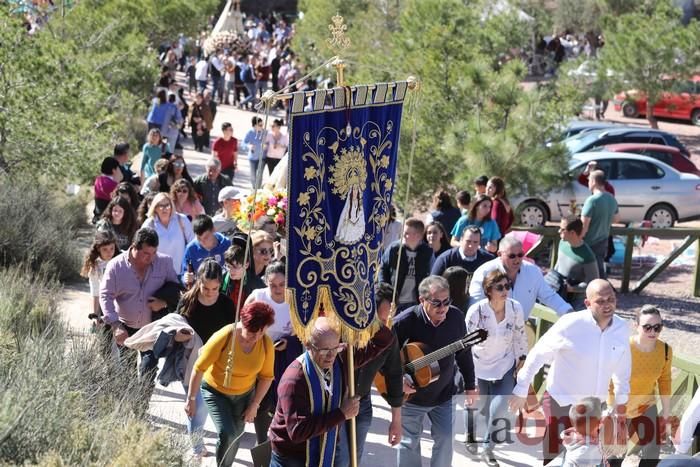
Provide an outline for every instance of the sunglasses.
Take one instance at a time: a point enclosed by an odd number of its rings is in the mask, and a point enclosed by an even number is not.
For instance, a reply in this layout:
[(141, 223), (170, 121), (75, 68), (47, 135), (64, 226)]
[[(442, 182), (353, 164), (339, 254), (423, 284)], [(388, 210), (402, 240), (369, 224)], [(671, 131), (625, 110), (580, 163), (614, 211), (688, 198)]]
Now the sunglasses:
[(177, 193), (187, 193), (189, 192), (188, 188), (181, 188), (176, 190)]
[(513, 259), (518, 258), (522, 258), (526, 255), (522, 252), (521, 253), (515, 254), (508, 254), (507, 257), (512, 260)]
[(184, 167), (184, 163), (180, 162), (177, 162), (173, 163), (174, 168), (175, 167), (182, 168)]
[(261, 255), (271, 255), (275, 252), (274, 251), (272, 248), (267, 249), (263, 248), (259, 249), (256, 251)]
[(166, 204), (161, 203), (161, 204), (156, 205), (156, 208), (161, 209), (170, 209), (171, 207), (170, 203)]
[(511, 284), (509, 283), (505, 283), (507, 284), (498, 284), (493, 286), (493, 289), (499, 292), (505, 291), (509, 291), (511, 288)]
[(663, 327), (663, 325), (662, 324), (658, 324), (652, 325), (647, 324), (642, 326), (642, 328), (645, 332), (649, 332), (653, 330), (656, 333), (660, 333)]
[(449, 307), (453, 301), (449, 298), (446, 299), (441, 301), (439, 300), (426, 299), (427, 302), (433, 306), (438, 307)]

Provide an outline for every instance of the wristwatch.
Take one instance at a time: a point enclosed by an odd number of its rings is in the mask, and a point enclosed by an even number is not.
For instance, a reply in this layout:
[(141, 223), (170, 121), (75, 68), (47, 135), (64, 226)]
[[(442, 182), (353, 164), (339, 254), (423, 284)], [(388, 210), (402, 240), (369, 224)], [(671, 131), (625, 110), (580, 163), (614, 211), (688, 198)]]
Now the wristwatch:
[(518, 360), (521, 361), (525, 361), (526, 359), (526, 355), (522, 355), (518, 357)]

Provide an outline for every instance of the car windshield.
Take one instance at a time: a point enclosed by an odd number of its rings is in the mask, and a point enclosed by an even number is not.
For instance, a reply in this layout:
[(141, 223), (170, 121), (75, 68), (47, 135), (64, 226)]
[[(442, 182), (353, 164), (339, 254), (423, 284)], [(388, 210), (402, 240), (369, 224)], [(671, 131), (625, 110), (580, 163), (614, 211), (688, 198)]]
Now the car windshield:
[(571, 154), (575, 154), (584, 150), (587, 146), (595, 141), (599, 138), (600, 132), (598, 131), (588, 131), (590, 132), (585, 132), (568, 139), (564, 141), (564, 143)]

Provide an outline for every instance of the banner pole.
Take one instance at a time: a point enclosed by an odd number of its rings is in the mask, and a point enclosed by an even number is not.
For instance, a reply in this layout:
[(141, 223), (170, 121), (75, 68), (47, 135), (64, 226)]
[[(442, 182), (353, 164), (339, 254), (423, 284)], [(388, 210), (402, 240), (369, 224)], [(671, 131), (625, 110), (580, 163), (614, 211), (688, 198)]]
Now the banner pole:
[[(349, 438), (350, 464), (351, 467), (357, 467), (357, 449), (356, 426), (356, 417), (351, 417), (350, 422)], [(348, 377), (349, 397), (351, 398), (355, 397), (355, 378), (354, 371), (355, 373), (354, 362), (354, 346), (350, 345), (347, 352), (348, 360)]]

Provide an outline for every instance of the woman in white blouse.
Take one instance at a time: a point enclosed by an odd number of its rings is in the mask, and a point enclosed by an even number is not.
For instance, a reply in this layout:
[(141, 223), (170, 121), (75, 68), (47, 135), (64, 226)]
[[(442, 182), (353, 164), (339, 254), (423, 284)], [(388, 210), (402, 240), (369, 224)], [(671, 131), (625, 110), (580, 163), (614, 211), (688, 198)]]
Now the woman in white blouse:
[[(508, 398), (512, 393), (515, 382), (515, 375), (524, 362), (528, 349), (527, 338), (525, 332), (522, 307), (518, 302), (508, 297), (511, 286), (507, 276), (499, 270), (494, 270), (485, 277), (483, 285), (486, 298), (474, 304), (468, 309), (466, 317), (467, 332), (471, 332), (478, 329), (488, 330), (488, 338), (483, 342), (472, 347), (473, 360), (479, 395), (480, 412), (486, 419), (487, 432), (480, 457), (482, 461), (491, 466), (499, 465), (493, 454), (492, 434), (500, 425), (493, 422), (506, 414)], [(473, 437), (474, 430), (468, 428), (468, 450), (476, 454), (476, 447)]]
[(159, 193), (155, 197), (150, 205), (148, 212), (148, 217), (142, 226), (152, 228), (157, 232), (159, 241), (158, 248), (158, 252), (165, 254), (171, 257), (175, 272), (179, 275), (183, 274), (182, 265), (186, 245), (194, 239), (194, 235), (191, 223), (185, 214), (177, 213), (173, 201), (167, 193)]

